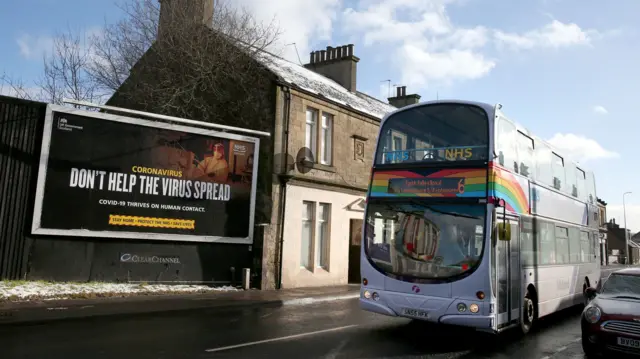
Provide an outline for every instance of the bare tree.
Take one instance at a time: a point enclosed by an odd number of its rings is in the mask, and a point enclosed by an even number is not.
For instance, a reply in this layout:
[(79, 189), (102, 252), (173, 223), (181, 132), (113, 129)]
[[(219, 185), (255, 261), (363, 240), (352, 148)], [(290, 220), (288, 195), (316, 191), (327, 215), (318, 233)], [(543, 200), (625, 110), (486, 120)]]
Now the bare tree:
[[(0, 83), (4, 92), (27, 99), (58, 103), (64, 98), (101, 103), (122, 87), (136, 64), (141, 73), (152, 74), (146, 81), (137, 75), (138, 94), (148, 93), (147, 100), (141, 102), (164, 104), (160, 108), (152, 106), (156, 111), (178, 115), (188, 115), (184, 110), (179, 114), (174, 110), (194, 105), (194, 98), (187, 101), (185, 96), (196, 97), (207, 92), (209, 102), (224, 102), (240, 106), (251, 101), (256, 88), (249, 84), (257, 78), (260, 65), (254, 61), (265, 50), (276, 52), (280, 51), (275, 45), (280, 33), (274, 22), (263, 24), (256, 21), (249, 11), (229, 5), (226, 1), (216, 0), (210, 18), (204, 19), (203, 9), (183, 4), (196, 4), (200, 1), (173, 1), (180, 6), (164, 6), (163, 16), (167, 21), (162, 25), (168, 35), (158, 40), (158, 31), (161, 15), (159, 0), (126, 0), (118, 5), (125, 17), (113, 24), (106, 24), (102, 32), (88, 36), (70, 31), (57, 35), (50, 53), (45, 54), (43, 61), (44, 72), (33, 85), (28, 86), (20, 79), (5, 74), (0, 76)], [(235, 100), (230, 100), (224, 90), (231, 83), (245, 88), (232, 90)], [(139, 65), (140, 60), (153, 46), (153, 60)], [(209, 112), (202, 104), (198, 104), (200, 114)], [(133, 89), (127, 88), (128, 95), (135, 95)]]
[[(158, 31), (161, 14), (159, 0), (130, 0), (118, 5), (125, 15), (121, 20), (114, 24), (105, 24), (104, 33), (92, 35), (96, 60), (90, 64), (88, 70), (101, 90), (106, 92), (118, 90), (129, 76), (130, 71), (143, 55), (148, 51), (158, 38)], [(216, 0), (210, 18), (202, 19), (207, 14), (194, 14), (193, 10), (202, 12), (202, 8), (190, 8), (182, 6), (171, 7), (165, 3), (164, 17), (172, 21), (162, 25), (171, 35), (167, 42), (174, 46), (179, 42), (181, 47), (202, 44), (202, 36), (211, 37), (211, 32), (202, 28), (197, 31), (185, 23), (201, 24), (204, 19), (214, 32), (226, 36), (230, 45), (246, 44), (252, 55), (264, 50), (279, 52), (275, 45), (280, 33), (274, 22), (264, 24), (258, 23), (249, 11), (231, 6), (226, 1)], [(209, 47), (201, 48), (194, 52), (195, 46), (186, 51), (191, 53), (189, 57), (205, 55), (216, 57), (216, 53), (220, 53), (220, 49), (215, 50)], [(186, 2), (175, 2), (180, 6)], [(205, 53), (209, 49), (213, 53)], [(213, 45), (209, 39), (209, 45)]]
[(61, 104), (63, 97), (81, 101), (100, 102), (104, 95), (96, 91), (97, 85), (87, 70), (89, 65), (95, 60), (93, 56), (91, 43), (86, 41), (82, 35), (76, 35), (69, 29), (66, 33), (59, 33), (54, 38), (50, 52), (43, 55), (43, 72), (33, 85), (29, 86), (20, 78), (11, 77), (5, 73), (0, 78), (3, 87), (7, 87), (10, 95), (26, 99)]
[(118, 5), (125, 16), (114, 24), (105, 24), (103, 34), (94, 34), (91, 38), (94, 48), (96, 60), (88, 66), (88, 70), (98, 87), (105, 92), (114, 92), (119, 89), (129, 75), (131, 69), (152, 45), (157, 37), (158, 22), (160, 14), (159, 2), (155, 0), (133, 0)]
[(24, 82), (21, 78), (15, 78), (5, 73), (0, 76), (0, 95), (10, 96), (28, 100), (38, 100), (39, 93), (34, 93), (33, 89), (29, 88)]
[[(95, 41), (99, 62), (94, 62), (91, 73), (104, 89), (119, 90), (110, 103), (165, 114), (227, 124), (232, 118), (234, 124), (244, 126), (256, 123), (256, 118), (272, 107), (274, 102), (269, 102), (271, 79), (263, 68), (269, 56), (264, 55), (265, 50), (278, 51), (275, 45), (280, 33), (273, 22), (265, 25), (257, 22), (250, 12), (216, 1), (210, 17), (206, 17), (200, 2), (194, 0), (189, 7), (186, 1), (163, 2), (165, 7), (160, 9), (154, 0), (143, 0), (140, 4), (130, 5), (128, 12), (131, 16), (107, 29), (102, 41)], [(135, 63), (134, 58), (141, 55), (141, 59)]]

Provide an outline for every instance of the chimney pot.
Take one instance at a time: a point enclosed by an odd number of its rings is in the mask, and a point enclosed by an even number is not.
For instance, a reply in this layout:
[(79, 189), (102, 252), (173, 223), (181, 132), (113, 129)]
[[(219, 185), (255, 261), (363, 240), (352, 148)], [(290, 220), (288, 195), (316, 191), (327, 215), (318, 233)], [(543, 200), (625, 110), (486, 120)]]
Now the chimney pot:
[(314, 63), (314, 54), (316, 54), (312, 51), (311, 53), (310, 51), (310, 63)]
[(401, 93), (401, 87), (397, 87), (396, 90), (396, 97), (400, 97), (402, 96)]
[(329, 60), (332, 59), (332, 48), (331, 46), (327, 46), (326, 48), (326, 52), (327, 58), (325, 59)]
[(312, 55), (312, 59), (311, 63), (305, 66), (315, 72), (333, 80), (349, 91), (356, 92), (356, 78), (358, 58), (353, 55), (354, 44), (349, 45), (333, 46), (326, 46), (326, 49), (315, 51)]

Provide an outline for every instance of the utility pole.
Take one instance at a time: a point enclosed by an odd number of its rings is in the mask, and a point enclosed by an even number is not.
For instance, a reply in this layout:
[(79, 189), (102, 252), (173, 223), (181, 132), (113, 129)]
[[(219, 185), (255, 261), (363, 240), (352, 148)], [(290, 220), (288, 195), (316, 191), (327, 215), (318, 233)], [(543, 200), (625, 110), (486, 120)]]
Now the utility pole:
[(625, 252), (626, 256), (625, 265), (629, 265), (630, 260), (629, 245), (628, 240), (629, 240), (628, 236), (628, 232), (626, 218), (626, 208), (625, 197), (627, 194), (631, 194), (633, 192), (625, 192), (623, 195), (623, 210), (624, 224), (625, 244)]

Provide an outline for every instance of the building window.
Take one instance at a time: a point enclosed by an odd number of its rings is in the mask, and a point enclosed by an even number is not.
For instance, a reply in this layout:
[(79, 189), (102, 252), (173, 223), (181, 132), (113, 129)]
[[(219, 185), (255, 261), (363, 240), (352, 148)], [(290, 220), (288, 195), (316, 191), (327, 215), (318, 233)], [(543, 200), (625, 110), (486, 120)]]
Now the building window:
[(317, 130), (318, 110), (311, 108), (307, 108), (306, 115), (306, 126), (305, 145), (309, 152), (305, 155), (307, 160), (315, 162), (317, 155)]
[(301, 267), (305, 268), (310, 269), (313, 228), (315, 206), (314, 202), (303, 201), (302, 224), (301, 247)]
[(606, 225), (606, 213), (604, 208), (600, 207), (599, 210), (600, 216), (599, 214), (599, 219), (600, 227), (605, 227)]
[(309, 107), (306, 110), (305, 146), (307, 148), (305, 160), (326, 165), (332, 165), (332, 161), (333, 149), (332, 145), (333, 141), (334, 115)]
[(329, 265), (330, 222), (331, 220), (331, 204), (325, 203), (319, 203), (308, 201), (303, 201), (302, 218), (301, 259), (301, 267), (308, 269), (312, 271), (314, 267), (328, 269)]
[(333, 119), (333, 115), (327, 113), (323, 113), (322, 116), (321, 133), (320, 142), (321, 146), (321, 150), (320, 163), (326, 165), (331, 165), (332, 155), (332, 139)]
[(328, 244), (329, 240), (329, 227), (330, 219), (331, 205), (326, 203), (320, 203), (319, 206), (315, 244), (315, 263), (316, 267), (327, 269), (328, 265), (328, 252), (329, 248)]

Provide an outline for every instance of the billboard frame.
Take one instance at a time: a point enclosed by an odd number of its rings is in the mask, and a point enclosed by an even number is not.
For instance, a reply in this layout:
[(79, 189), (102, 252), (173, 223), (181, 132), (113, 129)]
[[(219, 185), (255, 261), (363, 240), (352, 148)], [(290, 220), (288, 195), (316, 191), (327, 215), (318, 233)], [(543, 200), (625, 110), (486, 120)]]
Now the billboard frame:
[[(37, 180), (36, 195), (34, 206), (31, 233), (35, 235), (42, 235), (126, 239), (135, 239), (212, 243), (253, 244), (258, 166), (259, 161), (260, 139), (256, 137), (252, 137), (214, 130), (150, 120), (84, 110), (52, 104), (48, 104), (46, 111)], [(104, 120), (173, 131), (254, 143), (254, 152), (253, 173), (256, 174), (251, 184), (248, 237), (234, 237), (212, 236), (161, 233), (152, 233), (121, 231), (99, 231), (83, 229), (62, 229), (42, 228), (41, 223), (44, 195), (44, 190), (46, 182), (51, 140), (54, 124), (54, 113), (62, 113), (81, 116), (98, 120)]]

